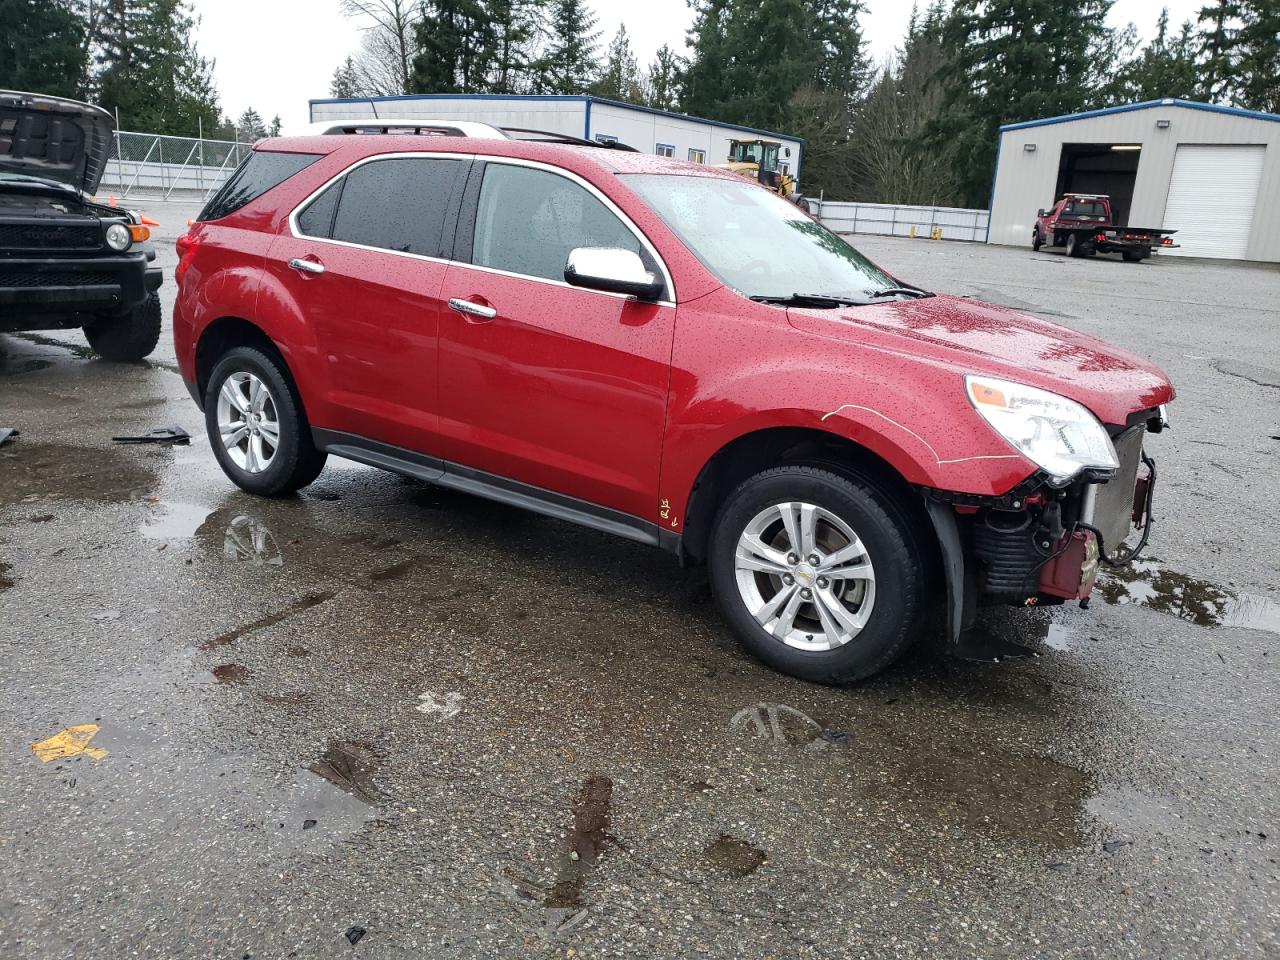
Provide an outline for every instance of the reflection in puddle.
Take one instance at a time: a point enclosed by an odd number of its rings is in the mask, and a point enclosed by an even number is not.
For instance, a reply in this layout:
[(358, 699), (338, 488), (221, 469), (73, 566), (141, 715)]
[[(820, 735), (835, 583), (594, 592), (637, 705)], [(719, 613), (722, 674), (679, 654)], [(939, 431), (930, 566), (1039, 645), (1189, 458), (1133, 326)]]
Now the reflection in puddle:
[(192, 504), (169, 502), (157, 503), (157, 509), (148, 519), (140, 529), (141, 535), (149, 539), (163, 540), (184, 539), (194, 537), (200, 527), (212, 512), (212, 508)]
[(1044, 640), (1047, 646), (1054, 650), (1064, 652), (1070, 650), (1073, 645), (1075, 637), (1075, 631), (1061, 624), (1052, 623), (1048, 625)]
[(352, 741), (330, 741), (323, 755), (309, 767), (310, 771), (318, 775), (364, 803), (373, 806), (379, 804), (383, 798), (381, 791), (374, 785), (373, 778), (379, 764), (378, 758), (369, 745)]
[(241, 515), (236, 517), (227, 528), (224, 535), (223, 553), (228, 559), (238, 562), (247, 562), (255, 566), (280, 566), (284, 564), (284, 557), (273, 534), (266, 525), (248, 516)]
[(1107, 571), (1105, 576), (1099, 580), (1097, 590), (1108, 603), (1119, 605), (1134, 603), (1206, 627), (1223, 626), (1238, 627), (1280, 633), (1280, 604), (1260, 596), (1234, 593), (1210, 584), (1164, 568), (1151, 561), (1139, 561), (1130, 567)]
[(825, 728), (815, 720), (802, 712), (784, 704), (770, 703), (761, 703), (742, 710), (735, 714), (729, 722), (729, 731), (740, 733), (750, 733), (757, 738), (777, 741), (814, 750), (824, 749), (831, 743), (824, 738)]
[(723, 834), (707, 847), (704, 854), (712, 864), (735, 877), (744, 877), (752, 873), (766, 861), (767, 854), (747, 841)]

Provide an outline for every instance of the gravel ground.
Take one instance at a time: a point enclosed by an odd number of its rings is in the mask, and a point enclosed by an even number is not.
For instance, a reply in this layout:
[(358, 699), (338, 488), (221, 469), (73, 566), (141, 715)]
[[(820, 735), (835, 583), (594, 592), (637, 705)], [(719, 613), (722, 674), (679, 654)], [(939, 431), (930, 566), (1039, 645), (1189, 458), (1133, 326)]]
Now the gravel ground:
[[(1173, 431), (1151, 440), (1161, 471), (1150, 563), (1125, 578), (1108, 578), (1093, 609), (983, 614), (991, 628), (1036, 647), (1039, 657), (996, 665), (954, 661), (922, 647), (882, 677), (846, 691), (812, 686), (772, 673), (741, 653), (713, 611), (704, 579), (653, 550), (337, 460), (297, 499), (267, 502), (236, 491), (218, 470), (165, 340), (149, 364), (114, 365), (91, 359), (78, 333), (0, 336), (0, 422), (24, 433), (0, 451), (0, 847), (0, 957), (1259, 957), (1280, 955), (1277, 796), (1280, 632), (1277, 473), (1280, 427), (1280, 271), (1167, 258), (1136, 265), (974, 245), (866, 238), (858, 245), (903, 279), (1008, 305), (1114, 340), (1164, 365), (1179, 388)], [(102, 755), (40, 762), (30, 745), (76, 724), (96, 724)], [(189, 448), (120, 447), (109, 437), (177, 423), (197, 438)], [(155, 203), (167, 273), (191, 206)]]

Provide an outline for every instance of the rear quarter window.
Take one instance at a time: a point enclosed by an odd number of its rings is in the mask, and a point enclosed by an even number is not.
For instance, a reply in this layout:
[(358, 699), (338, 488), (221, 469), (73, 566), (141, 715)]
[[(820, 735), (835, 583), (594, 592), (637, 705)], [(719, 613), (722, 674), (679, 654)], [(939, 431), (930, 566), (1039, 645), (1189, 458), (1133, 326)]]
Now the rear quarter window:
[(200, 222), (221, 219), (238, 210), (295, 175), (321, 158), (320, 154), (310, 154), (254, 151), (210, 200), (197, 218)]

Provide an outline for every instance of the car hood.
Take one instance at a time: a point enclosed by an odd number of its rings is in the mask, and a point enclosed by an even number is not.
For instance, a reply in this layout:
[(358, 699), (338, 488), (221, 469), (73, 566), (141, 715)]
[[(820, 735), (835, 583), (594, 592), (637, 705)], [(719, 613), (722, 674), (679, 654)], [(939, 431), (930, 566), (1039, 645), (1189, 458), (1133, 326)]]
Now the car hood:
[(0, 90), (0, 173), (16, 174), (69, 186), (87, 194), (95, 193), (105, 170), (114, 125), (110, 114), (101, 108), (86, 103), (45, 95)]
[(1104, 423), (1124, 424), (1130, 415), (1172, 400), (1174, 391), (1163, 371), (1145, 360), (1105, 341), (1008, 309), (958, 297), (939, 295), (932, 297), (832, 310), (789, 309), (790, 322), (798, 329), (874, 348), (930, 359), (964, 374), (985, 374), (1053, 391), (1085, 405)]

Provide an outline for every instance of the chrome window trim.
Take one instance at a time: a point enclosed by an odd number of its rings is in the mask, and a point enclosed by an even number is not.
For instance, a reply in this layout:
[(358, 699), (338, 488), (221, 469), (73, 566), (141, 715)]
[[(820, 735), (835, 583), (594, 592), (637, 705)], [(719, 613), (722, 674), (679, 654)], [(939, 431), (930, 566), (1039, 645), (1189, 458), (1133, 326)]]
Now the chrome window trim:
[(571, 171), (538, 161), (471, 153), (410, 151), (378, 154), (363, 158), (344, 168), (295, 205), (288, 218), (290, 233), (294, 238), (354, 249), (365, 250), (422, 261), (468, 268), (497, 275), (513, 277), (623, 300), (636, 299), (628, 295), (573, 286), (564, 281), (518, 273), (445, 258), (440, 258), (326, 238), (315, 237), (300, 230), (297, 219), (317, 198), (338, 181), (363, 165), (385, 159), (437, 159), (483, 161), (486, 165), (501, 164), (539, 169), (569, 179), (600, 200), (636, 238), (649, 253), (661, 271), (669, 297), (654, 302), (658, 306), (675, 307), (678, 299), (672, 275), (656, 248), (634, 221), (597, 187)]
[[(673, 306), (678, 299), (672, 275), (654, 245), (630, 217), (596, 186), (573, 172), (544, 162), (515, 158), (477, 155), (476, 159), (490, 165), (502, 164), (542, 170), (565, 178), (578, 185), (602, 202), (607, 209), (617, 217), (651, 256), (661, 272), (669, 297), (655, 303)], [(471, 263), (460, 265), (497, 273), (550, 283), (581, 290), (587, 288), (575, 287), (565, 282), (487, 267)], [(624, 294), (616, 294), (603, 291), (590, 291), (624, 299), (635, 299)]]

